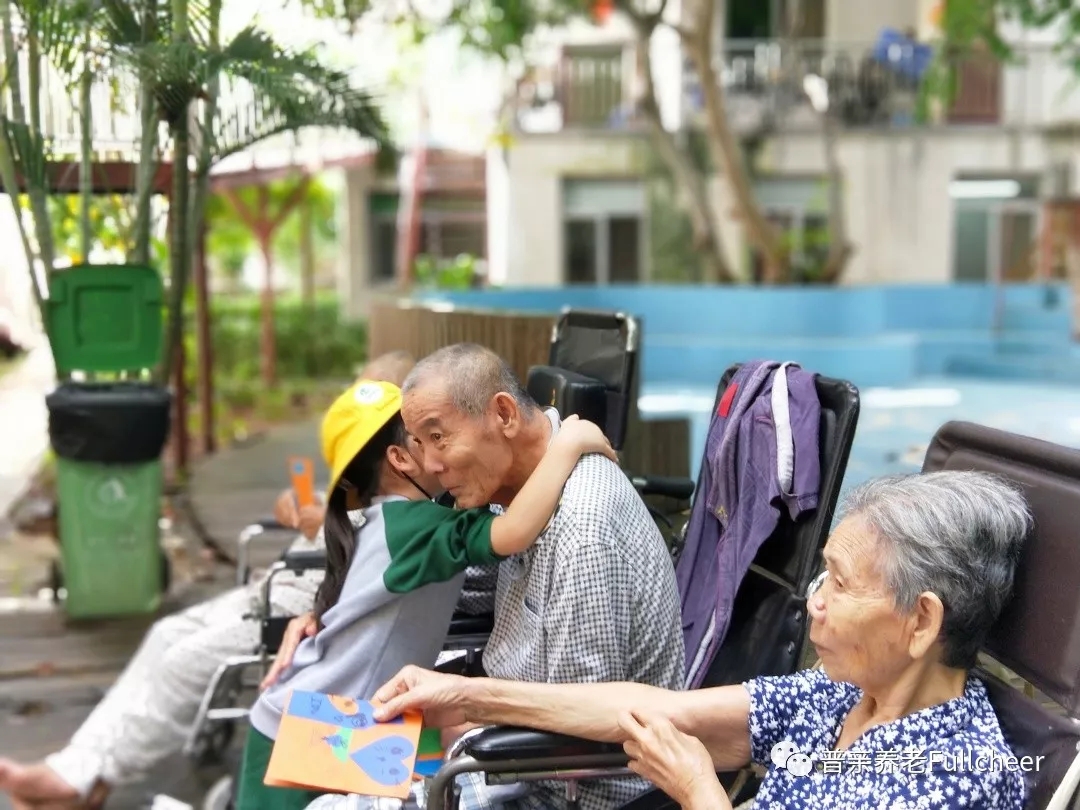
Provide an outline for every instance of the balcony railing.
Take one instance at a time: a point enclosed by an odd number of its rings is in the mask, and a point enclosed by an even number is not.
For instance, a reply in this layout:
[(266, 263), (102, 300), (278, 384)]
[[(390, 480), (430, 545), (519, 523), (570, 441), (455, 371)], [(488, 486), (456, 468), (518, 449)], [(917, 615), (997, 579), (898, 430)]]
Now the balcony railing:
[[(767, 121), (782, 128), (818, 127), (820, 122), (803, 87), (806, 76), (821, 77), (830, 106), (847, 127), (967, 126), (976, 125), (1036, 128), (1080, 121), (1080, 92), (1074, 93), (1075, 74), (1047, 45), (1018, 48), (1015, 60), (1005, 64), (988, 54), (966, 56), (954, 66), (957, 84), (953, 98), (920, 105), (932, 53), (927, 45), (847, 43), (828, 41), (728, 40), (718, 58), (718, 74), (726, 92), (727, 108), (737, 130), (753, 130)], [(634, 66), (627, 51), (611, 50), (607, 53), (565, 54), (557, 63), (537, 71), (519, 86), (517, 118), (519, 129), (531, 133), (586, 128), (620, 129), (637, 125), (631, 92)], [(687, 63), (682, 70), (682, 121), (699, 122), (704, 103), (695, 71)]]
[(515, 121), (520, 130), (531, 133), (556, 132), (569, 129), (624, 129), (636, 126), (637, 120), (631, 89), (633, 78), (633, 65), (628, 59), (628, 52), (620, 46), (609, 46), (582, 52), (567, 52), (552, 64), (535, 68), (518, 86)]
[[(138, 107), (139, 87), (137, 76), (130, 72), (109, 70), (105, 78), (95, 79), (91, 91), (92, 124), (91, 129), (92, 152), (98, 159), (119, 160), (136, 160), (141, 136), (141, 121)], [(69, 85), (47, 60), (41, 59), (39, 100), (41, 131), (51, 156), (75, 158), (79, 155), (82, 139), (78, 85)], [(259, 110), (250, 87), (244, 83), (223, 83), (218, 101), (219, 135), (232, 144), (245, 133), (257, 130)], [(307, 130), (297, 135), (278, 135), (260, 142), (248, 152), (277, 153), (303, 147), (306, 151), (333, 157), (343, 150), (354, 152), (366, 147), (360, 138), (350, 133), (329, 132), (325, 130)], [(29, 54), (24, 50), (19, 52), (22, 106), (25, 114), (30, 116)], [(170, 161), (172, 146), (164, 123), (158, 123), (163, 160)], [(203, 114), (201, 101), (192, 106), (192, 113), (198, 121)], [(13, 116), (9, 95), (5, 92), (6, 115)]]

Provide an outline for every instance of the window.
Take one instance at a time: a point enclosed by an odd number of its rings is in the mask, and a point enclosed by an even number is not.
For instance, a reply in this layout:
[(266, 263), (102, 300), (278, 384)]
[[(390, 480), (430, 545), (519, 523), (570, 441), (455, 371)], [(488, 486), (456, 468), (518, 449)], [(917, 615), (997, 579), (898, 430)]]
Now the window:
[[(487, 236), (485, 204), (482, 199), (428, 199), (424, 201), (419, 232), (418, 255), (429, 255), (439, 259), (451, 259), (463, 253), (482, 259), (487, 256)], [(398, 198), (396, 194), (374, 193), (370, 197), (372, 245), (370, 279), (375, 283), (392, 281), (396, 274), (397, 237), (397, 208)]]
[(567, 220), (564, 231), (566, 254), (566, 267), (565, 278), (567, 284), (637, 284), (641, 278), (641, 240), (642, 230), (640, 218), (621, 216), (614, 217), (576, 218)]
[(795, 30), (788, 31), (788, 16), (791, 12), (794, 0), (758, 0), (758, 2), (731, 2), (726, 4), (727, 12), (726, 39), (766, 39), (787, 36), (799, 39), (823, 38), (825, 34), (825, 0), (799, 0), (797, 11), (799, 19), (795, 20)]
[(566, 261), (566, 284), (596, 284), (598, 280), (598, 242), (596, 221), (589, 219), (576, 219), (567, 221), (565, 232), (567, 254)]
[(564, 184), (564, 277), (567, 284), (624, 284), (639, 283), (643, 274), (643, 262), (645, 229), (643, 225), (645, 205), (643, 185), (638, 181), (566, 180)]
[(955, 280), (982, 282), (1003, 280), (1014, 281), (1031, 279), (1037, 263), (1035, 254), (1041, 222), (1037, 180), (1026, 177), (959, 177), (949, 184), (954, 208), (953, 266)]

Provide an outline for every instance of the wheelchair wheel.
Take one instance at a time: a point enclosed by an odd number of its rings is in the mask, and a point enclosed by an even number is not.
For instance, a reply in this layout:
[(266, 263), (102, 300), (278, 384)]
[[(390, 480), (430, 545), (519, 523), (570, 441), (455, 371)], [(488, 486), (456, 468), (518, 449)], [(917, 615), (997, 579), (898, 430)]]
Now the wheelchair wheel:
[(228, 720), (222, 720), (214, 724), (204, 737), (200, 738), (200, 743), (195, 751), (191, 752), (191, 758), (198, 767), (204, 767), (216, 765), (223, 761), (225, 753), (229, 748), (235, 734), (235, 722)]
[(232, 810), (233, 806), (233, 776), (224, 776), (211, 787), (203, 801), (202, 810)]

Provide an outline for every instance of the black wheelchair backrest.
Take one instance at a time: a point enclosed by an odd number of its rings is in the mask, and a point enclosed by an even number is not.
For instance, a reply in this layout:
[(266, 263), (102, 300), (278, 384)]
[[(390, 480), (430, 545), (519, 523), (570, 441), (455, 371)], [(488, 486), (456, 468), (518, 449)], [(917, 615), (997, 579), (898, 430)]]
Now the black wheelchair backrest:
[(1042, 692), (1046, 699), (1035, 700), (989, 672), (981, 672), (1004, 733), (1016, 756), (1044, 756), (1040, 769), (1027, 772), (1029, 792), (1028, 808), (1045, 808), (1058, 789), (1069, 802), (1059, 806), (1077, 808), (1080, 798), (1075, 795), (1080, 766), (1077, 752), (1080, 741), (1080, 542), (1075, 523), (1080, 512), (1080, 451), (975, 424), (953, 421), (939, 428), (926, 453), (923, 470), (973, 470), (994, 473), (1007, 478), (1023, 490), (1032, 512), (1035, 525), (1020, 554), (1012, 596), (991, 632), (985, 652)]
[(542, 405), (554, 405), (563, 416), (575, 413), (600, 424), (615, 450), (621, 449), (625, 440), (629, 415), (637, 395), (640, 330), (639, 320), (624, 313), (565, 309), (553, 329), (548, 365), (531, 367), (527, 387), (530, 394)]

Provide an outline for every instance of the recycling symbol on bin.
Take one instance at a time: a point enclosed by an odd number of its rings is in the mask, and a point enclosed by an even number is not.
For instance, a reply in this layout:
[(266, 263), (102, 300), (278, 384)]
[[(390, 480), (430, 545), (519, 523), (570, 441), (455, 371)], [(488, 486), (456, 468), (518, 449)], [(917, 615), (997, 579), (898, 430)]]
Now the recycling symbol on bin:
[(134, 501), (130, 496), (123, 481), (114, 476), (103, 476), (89, 483), (86, 493), (89, 508), (101, 517), (118, 518), (128, 515), (134, 507)]

